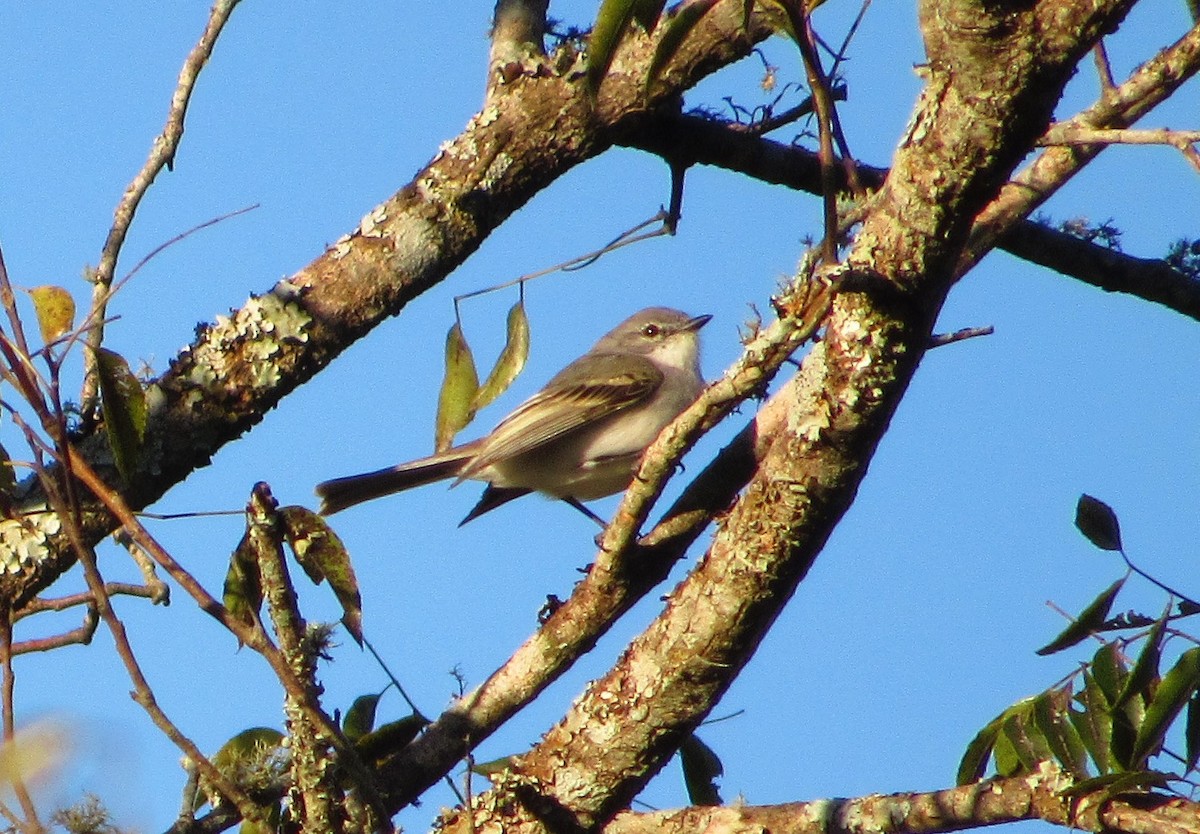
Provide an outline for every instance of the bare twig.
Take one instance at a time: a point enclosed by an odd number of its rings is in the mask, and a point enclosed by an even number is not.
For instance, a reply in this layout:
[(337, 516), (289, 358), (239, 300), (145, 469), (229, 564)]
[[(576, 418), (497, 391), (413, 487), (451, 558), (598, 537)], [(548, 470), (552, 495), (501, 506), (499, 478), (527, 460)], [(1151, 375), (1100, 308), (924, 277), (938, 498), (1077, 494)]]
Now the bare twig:
[[(163, 130), (155, 139), (148, 157), (142, 168), (127, 187), (114, 213), (114, 220), (104, 244), (94, 278), (91, 311), (87, 319), (94, 322), (103, 322), (121, 249), (140, 202), (163, 167), (171, 169), (183, 133), (187, 109), (199, 75), (209, 59), (218, 38), (239, 0), (216, 0), (203, 33), (185, 60), (171, 102)], [(80, 401), (84, 415), (92, 412), (97, 389), (97, 381), (93, 356), (89, 353), (85, 356), (87, 371)], [(89, 332), (88, 345), (97, 349), (103, 341), (103, 327), (96, 327)]]
[[(58, 612), (82, 605), (95, 605), (95, 596), (89, 591), (51, 599), (37, 598), (33, 599), (13, 614), (13, 623), (28, 616), (48, 611)], [(157, 593), (156, 589), (147, 586), (118, 582), (110, 582), (105, 584), (105, 590), (109, 597), (121, 595), (139, 597), (154, 600)]]
[(818, 121), (819, 158), (821, 169), (824, 233), (821, 246), (823, 264), (832, 266), (838, 262), (838, 232), (836, 159), (834, 151), (834, 107), (828, 80), (822, 68), (813, 29), (804, 2), (788, 2), (783, 5), (789, 19), (795, 41), (801, 54)]
[[(154, 725), (186, 755), (230, 800), (245, 819), (262, 820), (262, 811), (245, 793), (222, 774), (200, 751), (193, 741), (176, 726), (159, 706), (135, 656), (122, 622), (113, 609), (104, 581), (97, 567), (94, 552), (84, 539), (79, 523), (79, 503), (74, 487), (77, 481), (72, 462), (81, 460), (64, 437), (55, 453), (60, 463), (58, 484), (35, 457), (34, 465), (50, 506), (60, 520), (69, 542), (82, 568), (98, 614), (112, 635), (116, 650), (134, 687), (131, 697), (144, 709)], [(18, 415), (13, 415), (35, 453), (44, 443)], [(38, 414), (44, 424), (51, 430), (57, 425), (52, 414)], [(44, 405), (36, 404), (35, 409), (44, 410)], [(103, 492), (113, 492), (105, 486)]]
[(13, 644), (12, 652), (14, 656), (24, 654), (54, 650), (69, 645), (90, 645), (99, 623), (99, 617), (95, 604), (88, 604), (84, 617), (83, 623), (78, 627), (69, 631), (50, 637), (19, 641)]
[(930, 349), (977, 337), (990, 335), (994, 334), (994, 326), (989, 326), (965, 328), (949, 333), (931, 335), (928, 345)]
[(1157, 145), (1169, 145), (1173, 146), (1190, 145), (1200, 142), (1200, 131), (1183, 131), (1168, 129), (1094, 128), (1085, 124), (1059, 123), (1051, 126), (1037, 144), (1041, 146), (1066, 145), (1118, 144)]
[[(651, 238), (674, 234), (674, 228), (669, 226), (667, 222), (670, 217), (669, 211), (660, 209), (655, 215), (619, 235), (600, 249), (567, 260), (552, 266), (491, 286), (459, 295), (454, 297), (455, 305), (464, 300), (525, 283), (531, 280), (559, 271), (573, 271), (589, 265), (604, 255), (616, 250)], [(655, 223), (661, 224), (657, 229), (640, 234), (638, 232)]]
[[(12, 622), (7, 611), (0, 612), (0, 664), (3, 670), (2, 700), (3, 728), (3, 741), (6, 746), (13, 745), (15, 737), (15, 720), (14, 695), (15, 679), (12, 664), (13, 653), (12, 632)], [(38, 818), (37, 810), (27, 789), (19, 768), (13, 768), (7, 775), (25, 818), (18, 828), (32, 832), (39, 832), (45, 830)]]
[(1116, 85), (1104, 40), (1100, 39), (1092, 50), (1101, 89), (1102, 96), (1114, 89)]
[[(1020, 223), (1068, 181), (1106, 146), (1101, 144), (1068, 147), (1048, 147), (1004, 186), (997, 197), (979, 214), (957, 270), (960, 275), (972, 268), (1005, 235), (1010, 235), (1020, 229)], [(1083, 126), (1093, 129), (1126, 129), (1171, 95), (1200, 69), (1200, 25), (1196, 25), (1176, 41), (1142, 64), (1121, 84), (1106, 92), (1091, 106), (1058, 125), (1059, 130)]]

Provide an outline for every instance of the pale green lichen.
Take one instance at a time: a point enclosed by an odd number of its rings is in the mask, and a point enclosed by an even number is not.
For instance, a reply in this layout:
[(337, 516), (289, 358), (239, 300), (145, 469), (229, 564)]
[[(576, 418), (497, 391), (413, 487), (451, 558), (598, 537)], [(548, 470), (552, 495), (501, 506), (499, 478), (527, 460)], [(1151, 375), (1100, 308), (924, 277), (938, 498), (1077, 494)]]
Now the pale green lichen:
[(307, 329), (313, 319), (295, 300), (301, 289), (287, 281), (282, 281), (268, 294), (252, 298), (232, 316), (219, 316), (206, 333), (203, 342), (191, 351), (193, 362), (185, 378), (196, 389), (210, 389), (223, 381), (235, 379), (242, 385), (248, 384), (256, 389), (268, 388), (278, 383), (280, 376), (274, 360), (286, 343), (307, 342)]
[(362, 218), (359, 225), (358, 232), (361, 236), (368, 237), (383, 237), (384, 231), (380, 228), (387, 219), (387, 206), (382, 204), (374, 209)]
[(11, 574), (19, 573), (24, 566), (45, 560), (51, 553), (51, 549), (47, 544), (48, 537), (57, 534), (61, 528), (61, 522), (56, 514), (49, 512), (41, 512), (28, 514), (20, 519), (5, 519), (0, 522), (0, 572)]

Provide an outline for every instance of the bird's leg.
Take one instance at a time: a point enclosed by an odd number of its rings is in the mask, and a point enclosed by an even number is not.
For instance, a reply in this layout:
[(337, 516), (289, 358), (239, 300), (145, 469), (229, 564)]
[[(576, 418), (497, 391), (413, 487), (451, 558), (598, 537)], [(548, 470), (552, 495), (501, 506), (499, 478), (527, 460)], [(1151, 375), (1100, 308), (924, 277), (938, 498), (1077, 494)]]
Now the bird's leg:
[(607, 528), (608, 522), (596, 514), (577, 499), (572, 497), (564, 497), (561, 500), (573, 507), (598, 524), (602, 529)]

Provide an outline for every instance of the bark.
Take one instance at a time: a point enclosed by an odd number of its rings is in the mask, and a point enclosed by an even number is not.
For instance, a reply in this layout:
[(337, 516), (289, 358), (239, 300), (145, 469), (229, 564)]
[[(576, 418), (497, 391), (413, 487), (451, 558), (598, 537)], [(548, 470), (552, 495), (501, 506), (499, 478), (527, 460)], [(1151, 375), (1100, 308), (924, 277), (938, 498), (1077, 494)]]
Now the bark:
[(762, 806), (693, 808), (657, 813), (621, 813), (604, 829), (604, 834), (763, 834), (932, 834), (1028, 820), (1039, 820), (1085, 832), (1123, 831), (1144, 834), (1197, 834), (1200, 830), (1200, 806), (1184, 799), (1147, 794), (1108, 797), (1103, 789), (1065, 801), (1059, 793), (1070, 784), (1057, 771), (1050, 768), (1033, 775), (994, 780), (931, 793), (906, 793)]

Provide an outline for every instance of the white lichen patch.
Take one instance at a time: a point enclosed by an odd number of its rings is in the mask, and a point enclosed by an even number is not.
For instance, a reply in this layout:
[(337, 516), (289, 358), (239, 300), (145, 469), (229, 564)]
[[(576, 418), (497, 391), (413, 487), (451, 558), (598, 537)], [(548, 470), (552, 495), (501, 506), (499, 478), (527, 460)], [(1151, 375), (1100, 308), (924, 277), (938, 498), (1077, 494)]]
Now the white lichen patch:
[(374, 208), (374, 209), (362, 218), (359, 225), (358, 232), (361, 236), (368, 237), (383, 237), (384, 233), (381, 227), (383, 223), (387, 220), (387, 207), (384, 203)]
[(307, 341), (307, 328), (313, 319), (295, 300), (301, 289), (288, 281), (282, 281), (268, 294), (252, 298), (232, 316), (218, 316), (213, 326), (208, 329), (205, 339), (191, 351), (193, 363), (186, 378), (196, 389), (208, 389), (222, 382), (263, 388), (275, 385), (280, 376), (274, 360), (287, 343), (302, 343)]
[(0, 571), (11, 574), (19, 573), (23, 566), (42, 561), (49, 556), (51, 551), (47, 543), (48, 537), (57, 534), (62, 526), (57, 514), (49, 512), (41, 512), (24, 516), (21, 520), (7, 519), (0, 521)]
[(331, 248), (334, 258), (339, 260), (345, 257), (352, 249), (351, 243), (352, 237), (348, 234), (344, 234), (335, 241)]

